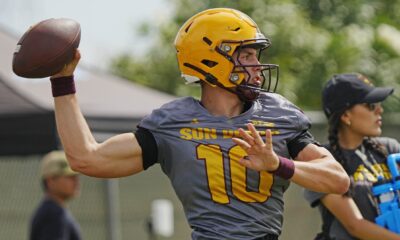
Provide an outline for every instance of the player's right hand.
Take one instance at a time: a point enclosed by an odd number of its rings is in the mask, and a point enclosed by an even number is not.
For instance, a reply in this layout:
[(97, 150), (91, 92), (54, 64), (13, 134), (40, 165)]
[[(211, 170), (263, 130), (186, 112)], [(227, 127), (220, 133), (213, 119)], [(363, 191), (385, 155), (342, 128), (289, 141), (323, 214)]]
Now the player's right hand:
[(61, 77), (72, 76), (73, 75), (77, 65), (78, 65), (79, 59), (80, 61), (81, 55), (79, 49), (76, 49), (76, 51), (73, 60), (69, 63), (65, 65), (63, 69), (59, 72), (52, 76), (50, 77), (53, 78), (57, 78)]

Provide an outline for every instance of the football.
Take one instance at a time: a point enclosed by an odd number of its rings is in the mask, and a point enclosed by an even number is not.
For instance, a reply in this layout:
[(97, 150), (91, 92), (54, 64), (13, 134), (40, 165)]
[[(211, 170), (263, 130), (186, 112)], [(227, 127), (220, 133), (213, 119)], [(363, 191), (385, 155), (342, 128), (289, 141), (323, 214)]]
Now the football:
[(80, 24), (74, 20), (65, 18), (52, 18), (40, 22), (30, 27), (23, 35), (18, 42), (15, 51), (14, 51), (12, 64), (13, 70), (16, 75), (27, 78), (42, 78), (51, 76), (58, 72), (73, 59), (75, 52), (79, 45), (81, 36), (81, 31)]

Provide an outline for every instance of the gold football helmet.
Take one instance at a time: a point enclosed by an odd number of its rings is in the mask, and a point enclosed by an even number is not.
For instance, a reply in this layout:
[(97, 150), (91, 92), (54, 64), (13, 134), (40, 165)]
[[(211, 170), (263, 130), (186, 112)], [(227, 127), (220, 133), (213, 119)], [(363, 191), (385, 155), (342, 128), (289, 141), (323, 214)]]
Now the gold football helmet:
[[(274, 64), (244, 65), (237, 61), (233, 58), (234, 53), (243, 48), (250, 47), (259, 50), (258, 55), (260, 56), (261, 51), (269, 47), (272, 43), (259, 30), (255, 22), (247, 15), (237, 10), (226, 8), (216, 8), (203, 11), (190, 18), (181, 28), (176, 36), (175, 43), (179, 67), (183, 77), (189, 83), (204, 81), (213, 86), (217, 86), (233, 92), (243, 99), (243, 90), (248, 89), (256, 92), (258, 97), (259, 91), (265, 91), (274, 92), (277, 86), (279, 74), (279, 66)], [(249, 74), (246, 74), (246, 67), (260, 67), (263, 78), (262, 86), (256, 86), (249, 84)], [(272, 89), (272, 75), (271, 70), (276, 70), (276, 76), (275, 85)], [(264, 71), (268, 71), (268, 84), (264, 89), (265, 77)], [(244, 100), (255, 100), (253, 99), (248, 99), (244, 96)]]

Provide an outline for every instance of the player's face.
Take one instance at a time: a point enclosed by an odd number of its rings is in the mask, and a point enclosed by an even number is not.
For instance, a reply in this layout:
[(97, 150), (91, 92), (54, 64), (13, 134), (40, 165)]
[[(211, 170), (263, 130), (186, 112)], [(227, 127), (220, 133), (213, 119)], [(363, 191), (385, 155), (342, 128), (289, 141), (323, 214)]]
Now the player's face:
[(380, 103), (368, 104), (356, 104), (350, 109), (345, 112), (348, 118), (347, 121), (351, 123), (349, 127), (350, 131), (354, 134), (364, 137), (366, 136), (373, 137), (379, 136), (382, 132), (381, 128), (382, 122), (382, 117), (383, 109)]
[(79, 177), (78, 175), (74, 175), (72, 176), (56, 176), (49, 179), (48, 183), (49, 191), (53, 194), (62, 199), (66, 200), (71, 198), (75, 196), (79, 193)]
[(244, 71), (246, 76), (247, 84), (252, 85), (256, 87), (261, 87), (261, 86), (263, 82), (263, 77), (261, 73), (262, 67), (261, 69), (260, 63), (258, 59), (258, 50), (253, 48), (242, 48), (242, 49), (233, 55), (233, 57), (235, 60), (235, 64), (238, 65), (243, 65), (247, 67), (243, 67), (242, 71)]

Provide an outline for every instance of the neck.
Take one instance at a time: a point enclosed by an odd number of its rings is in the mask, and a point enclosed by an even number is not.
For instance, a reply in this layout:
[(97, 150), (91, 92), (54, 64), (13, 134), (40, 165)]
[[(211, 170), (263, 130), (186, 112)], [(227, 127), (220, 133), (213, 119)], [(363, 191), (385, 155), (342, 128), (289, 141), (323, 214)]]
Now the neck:
[(65, 207), (65, 199), (64, 199), (61, 197), (54, 194), (48, 193), (46, 195), (47, 198), (51, 199), (57, 203), (62, 207)]
[(240, 115), (244, 109), (244, 105), (242, 101), (238, 97), (238, 96), (222, 88), (209, 86), (208, 84), (204, 84), (202, 87), (201, 102), (204, 107), (214, 116), (224, 116), (230, 118)]
[(355, 133), (350, 129), (346, 126), (345, 128), (340, 130), (338, 135), (339, 139), (339, 144), (341, 148), (346, 149), (355, 149), (361, 145), (365, 136)]

